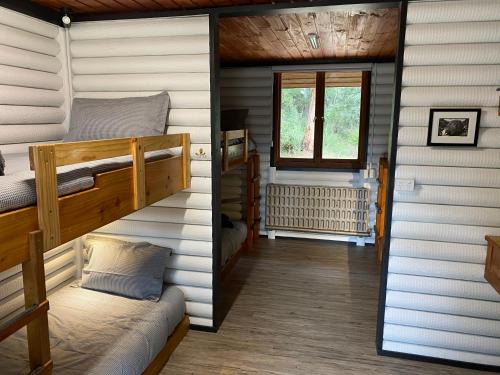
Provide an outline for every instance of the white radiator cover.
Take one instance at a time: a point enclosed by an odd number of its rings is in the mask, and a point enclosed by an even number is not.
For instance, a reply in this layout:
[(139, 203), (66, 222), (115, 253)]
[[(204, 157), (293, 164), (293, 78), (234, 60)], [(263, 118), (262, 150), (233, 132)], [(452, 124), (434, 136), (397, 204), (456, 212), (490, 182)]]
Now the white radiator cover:
[(370, 235), (369, 223), (370, 191), (365, 188), (355, 188), (320, 186), (268, 184), (266, 190), (266, 229), (278, 229), (359, 235)]

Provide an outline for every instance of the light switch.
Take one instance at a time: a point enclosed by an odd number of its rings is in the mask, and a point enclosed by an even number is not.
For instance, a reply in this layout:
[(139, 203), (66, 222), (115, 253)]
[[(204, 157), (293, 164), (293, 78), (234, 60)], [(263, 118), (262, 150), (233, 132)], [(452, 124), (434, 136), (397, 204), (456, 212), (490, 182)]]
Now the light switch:
[(406, 192), (414, 191), (414, 179), (396, 179), (395, 182), (395, 188), (394, 186), (395, 191), (408, 191)]

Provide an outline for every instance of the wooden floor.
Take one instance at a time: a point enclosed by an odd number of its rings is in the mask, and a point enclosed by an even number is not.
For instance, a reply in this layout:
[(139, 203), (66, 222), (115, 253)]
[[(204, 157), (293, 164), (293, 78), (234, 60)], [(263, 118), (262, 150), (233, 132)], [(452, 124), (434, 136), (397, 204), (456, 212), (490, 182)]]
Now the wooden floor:
[(375, 345), (378, 286), (378, 273), (373, 246), (364, 248), (329, 242), (279, 239), (275, 240), (260, 239), (251, 255), (242, 258), (225, 283), (225, 303), (233, 303), (218, 333), (190, 331), (173, 355), (161, 374), (303, 374), (307, 375), (360, 374), (481, 374), (481, 372), (419, 362), (376, 356)]

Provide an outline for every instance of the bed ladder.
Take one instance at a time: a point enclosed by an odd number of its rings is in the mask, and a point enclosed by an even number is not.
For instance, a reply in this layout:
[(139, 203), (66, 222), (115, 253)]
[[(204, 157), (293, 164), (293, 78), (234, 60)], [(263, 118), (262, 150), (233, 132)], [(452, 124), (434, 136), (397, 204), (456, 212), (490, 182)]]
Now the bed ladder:
[[(31, 370), (30, 375), (52, 374), (53, 363), (51, 359), (48, 324), (48, 317), (49, 303), (46, 297), (46, 292), (43, 250), (43, 232), (39, 230), (29, 233), (29, 252), (22, 263), (22, 269), (24, 289), (25, 305), (25, 310), (6, 322), (0, 326), (0, 342), (27, 325), (27, 334), (30, 368)], [(0, 272), (10, 268), (3, 263), (4, 259), (0, 259)]]

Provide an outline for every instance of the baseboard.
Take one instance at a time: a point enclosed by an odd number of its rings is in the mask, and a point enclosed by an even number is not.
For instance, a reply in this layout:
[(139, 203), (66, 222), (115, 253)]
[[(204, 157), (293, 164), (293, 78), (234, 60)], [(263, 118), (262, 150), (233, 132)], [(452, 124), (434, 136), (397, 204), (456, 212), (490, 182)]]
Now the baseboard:
[(390, 351), (381, 349), (377, 349), (378, 355), (383, 356), (403, 359), (436, 364), (440, 364), (454, 367), (470, 369), (483, 371), (494, 372), (500, 372), (500, 366), (488, 365), (460, 361), (441, 358), (425, 356), (421, 355), (398, 352)]
[[(316, 240), (323, 240), (330, 241), (343, 242), (356, 243), (360, 238), (364, 240), (366, 244), (374, 244), (376, 240), (372, 237), (365, 237), (347, 236), (330, 234), (326, 234), (294, 231), (274, 230), (276, 237), (291, 238), (311, 239)], [(267, 230), (261, 231), (260, 236), (267, 236)]]
[(194, 324), (190, 324), (190, 329), (198, 331), (208, 332), (213, 333), (217, 333), (218, 329), (214, 327), (211, 327)]

